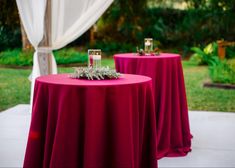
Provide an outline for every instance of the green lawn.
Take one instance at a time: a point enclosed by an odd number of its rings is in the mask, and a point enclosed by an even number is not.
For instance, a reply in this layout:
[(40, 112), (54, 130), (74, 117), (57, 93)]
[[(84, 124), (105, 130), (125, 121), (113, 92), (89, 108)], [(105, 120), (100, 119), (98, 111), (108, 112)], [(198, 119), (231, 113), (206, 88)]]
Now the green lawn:
[(209, 80), (208, 69), (206, 66), (190, 66), (187, 62), (183, 62), (185, 80), (187, 97), (188, 102), (188, 106), (190, 110), (196, 110), (217, 111), (222, 111), (235, 112), (235, 102), (234, 104), (235, 96), (235, 90), (230, 90), (211, 88), (204, 88), (203, 86), (203, 82)]
[(5, 68), (0, 68), (0, 111), (16, 105), (22, 103), (29, 103), (30, 85), (30, 83), (27, 77), (30, 73), (30, 70), (9, 69)]
[[(191, 64), (187, 61), (184, 61), (183, 63), (185, 79), (188, 104), (189, 110), (195, 110), (218, 111), (226, 111), (235, 112), (235, 102), (234, 104), (235, 96), (235, 90), (228, 90), (209, 88), (203, 88), (203, 81), (208, 80), (208, 72), (207, 67), (203, 66), (196, 66)], [(29, 104), (30, 84), (27, 78), (32, 70), (14, 69), (0, 68), (0, 111), (21, 103)], [(101, 61), (103, 66), (109, 65), (110, 67), (114, 67), (113, 60), (111, 59), (105, 59)], [(71, 68), (59, 68), (59, 73), (71, 72), (74, 70)]]

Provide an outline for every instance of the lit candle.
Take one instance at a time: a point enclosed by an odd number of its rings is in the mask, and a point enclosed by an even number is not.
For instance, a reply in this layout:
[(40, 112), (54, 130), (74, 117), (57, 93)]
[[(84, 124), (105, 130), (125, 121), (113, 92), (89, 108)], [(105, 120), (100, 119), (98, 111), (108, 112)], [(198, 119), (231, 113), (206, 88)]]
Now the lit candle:
[(101, 50), (99, 49), (89, 49), (88, 52), (89, 59), (88, 62), (88, 66), (94, 68), (100, 68), (101, 66)]
[(145, 41), (144, 45), (145, 43), (145, 52), (147, 55), (152, 52), (153, 48), (153, 39), (151, 38), (146, 38), (144, 39)]
[(148, 39), (145, 43), (146, 46), (150, 46), (151, 44), (149, 40)]
[(101, 60), (101, 55), (93, 55), (93, 60)]

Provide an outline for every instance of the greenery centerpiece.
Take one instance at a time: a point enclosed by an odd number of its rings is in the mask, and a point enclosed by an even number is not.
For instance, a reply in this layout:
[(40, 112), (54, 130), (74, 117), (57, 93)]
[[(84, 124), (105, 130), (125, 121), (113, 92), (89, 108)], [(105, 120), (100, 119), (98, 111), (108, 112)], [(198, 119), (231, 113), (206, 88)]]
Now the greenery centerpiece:
[[(141, 56), (145, 56), (146, 55), (144, 50), (141, 48), (139, 50), (139, 47), (136, 47), (137, 55)], [(158, 56), (160, 54), (160, 50), (157, 48), (155, 48), (154, 51), (147, 55), (154, 56)]]
[(116, 79), (120, 77), (120, 73), (117, 73), (116, 70), (112, 69), (111, 70), (108, 66), (106, 67), (101, 67), (101, 50), (99, 49), (89, 49), (88, 52), (88, 67), (78, 67), (74, 68), (74, 73), (69, 76), (72, 78), (79, 78), (91, 80), (97, 80), (112, 79)]
[(120, 73), (117, 73), (116, 70), (112, 69), (111, 70), (108, 66), (106, 67), (97, 68), (87, 67), (80, 67), (74, 68), (74, 73), (70, 75), (71, 78), (75, 78), (75, 79), (79, 78), (81, 79), (96, 80), (113, 79), (118, 79), (120, 77)]

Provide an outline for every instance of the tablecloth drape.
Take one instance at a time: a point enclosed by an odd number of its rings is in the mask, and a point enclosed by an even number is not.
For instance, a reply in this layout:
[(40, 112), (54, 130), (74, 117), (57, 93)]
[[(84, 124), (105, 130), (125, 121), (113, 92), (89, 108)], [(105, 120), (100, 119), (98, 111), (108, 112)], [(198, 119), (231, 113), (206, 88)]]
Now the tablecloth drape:
[(65, 73), (61, 75), (52, 75), (39, 77), (36, 81), (32, 117), (24, 163), (24, 167), (72, 167), (95, 168), (118, 168), (122, 167), (135, 168), (140, 168), (157, 167), (156, 152), (156, 127), (151, 78), (143, 76), (133, 75), (123, 75), (118, 79), (112, 80), (92, 81), (69, 78)]
[(148, 76), (152, 78), (154, 95), (155, 99), (155, 106), (157, 122), (158, 148), (158, 157), (159, 159), (165, 156), (185, 156), (191, 149), (191, 138), (188, 115), (187, 101), (186, 96), (183, 73), (180, 55), (176, 54), (171, 54), (163, 53), (157, 56), (138, 56), (132, 53), (127, 53), (125, 54), (118, 54), (114, 55), (115, 65), (118, 72), (124, 73), (144, 75)]

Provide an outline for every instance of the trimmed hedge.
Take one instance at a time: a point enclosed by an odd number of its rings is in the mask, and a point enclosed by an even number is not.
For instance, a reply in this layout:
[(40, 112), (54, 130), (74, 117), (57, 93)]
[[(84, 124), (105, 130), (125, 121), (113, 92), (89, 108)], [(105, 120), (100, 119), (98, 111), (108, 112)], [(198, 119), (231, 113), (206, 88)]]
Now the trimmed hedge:
[[(13, 50), (9, 50), (2, 52), (0, 52), (0, 65), (4, 65), (21, 66), (31, 66), (33, 63), (33, 52), (31, 51), (27, 52), (23, 52), (19, 49), (15, 49)], [(73, 48), (66, 48), (54, 52), (55, 57), (57, 64), (71, 64), (75, 63), (86, 64), (87, 62), (87, 53), (82, 52), (78, 51)]]

